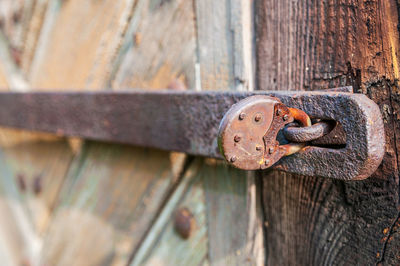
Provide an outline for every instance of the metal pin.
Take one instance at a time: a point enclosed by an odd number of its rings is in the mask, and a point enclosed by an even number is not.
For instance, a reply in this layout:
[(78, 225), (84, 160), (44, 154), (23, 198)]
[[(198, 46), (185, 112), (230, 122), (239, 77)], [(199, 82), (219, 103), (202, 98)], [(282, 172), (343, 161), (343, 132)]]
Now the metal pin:
[(239, 142), (241, 139), (241, 137), (237, 135), (234, 136), (234, 141), (237, 142)]

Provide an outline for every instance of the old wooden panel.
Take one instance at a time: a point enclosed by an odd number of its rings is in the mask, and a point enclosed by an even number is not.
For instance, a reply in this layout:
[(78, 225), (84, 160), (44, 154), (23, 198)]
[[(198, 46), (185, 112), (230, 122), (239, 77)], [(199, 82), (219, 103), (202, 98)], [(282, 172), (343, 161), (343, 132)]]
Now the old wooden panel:
[(126, 34), (125, 40), (121, 48), (117, 59), (115, 62), (114, 75), (111, 86), (115, 89), (137, 88), (152, 89), (164, 89), (173, 86), (177, 81), (181, 84), (189, 89), (195, 89), (196, 37), (195, 24), (192, 1), (178, 0), (171, 1), (153, 0), (139, 0), (136, 6)]
[[(138, 265), (201, 265), (208, 261), (207, 227), (205, 213), (205, 206), (206, 196), (204, 192), (203, 184), (205, 177), (202, 170), (204, 164), (202, 159), (196, 159), (190, 166), (185, 173), (181, 181), (171, 195), (150, 231), (138, 250), (134, 254), (131, 266)], [(175, 220), (176, 212), (184, 210), (191, 212), (189, 236), (186, 240), (175, 230)]]
[(139, 243), (148, 226), (157, 214), (159, 206), (164, 200), (169, 190), (174, 184), (176, 177), (171, 169), (171, 163), (168, 153), (124, 146), (93, 143), (88, 143), (83, 149), (81, 155), (76, 159), (70, 169), (55, 211), (55, 216), (45, 241), (42, 260), (43, 264), (74, 265), (97, 265), (101, 264), (124, 265), (131, 255), (132, 248)]
[[(217, 163), (212, 167), (205, 167), (201, 170), (205, 177), (204, 184), (206, 199), (210, 265), (228, 265), (234, 263), (263, 265), (264, 258), (262, 220), (260, 209), (260, 200), (257, 196), (256, 186), (257, 180), (253, 173), (248, 174), (234, 169), (228, 169), (223, 165)], [(200, 83), (203, 90), (254, 90), (252, 63), (252, 5), (251, 1), (235, 0), (225, 2), (207, 1), (196, 1), (196, 15), (198, 38), (198, 57), (200, 72)]]
[(274, 172), (263, 173), (263, 197), (266, 232), (266, 253), (268, 265), (367, 265), (383, 263), (387, 265), (396, 265), (400, 259), (398, 229), (399, 205), (398, 161), (399, 97), (398, 77), (399, 60), (398, 1), (295, 1), (261, 0), (257, 2), (257, 54), (258, 62), (257, 75), (260, 89), (274, 88), (280, 90), (284, 89), (311, 90), (342, 85), (352, 85), (355, 91), (364, 93), (378, 103), (385, 120), (386, 140), (386, 153), (383, 163), (376, 173), (367, 180), (354, 182), (336, 181), (313, 177), (297, 176)]
[[(185, 159), (183, 155), (108, 144), (89, 143), (75, 160), (62, 188), (50, 227), (45, 237), (41, 263), (68, 265), (72, 264), (93, 265), (103, 264), (125, 265), (146, 234), (163, 207), (164, 201), (180, 176)], [(153, 62), (149, 59), (174, 51), (175, 47), (169, 47), (171, 38), (165, 44), (166, 49), (149, 51), (149, 58), (137, 61), (138, 54), (134, 45), (141, 37), (133, 38), (131, 33), (122, 35), (128, 24), (132, 27), (137, 19), (148, 25), (142, 30), (149, 29), (157, 24), (152, 24), (152, 12), (161, 12), (159, 16), (177, 10), (179, 15), (170, 17), (169, 27), (180, 29), (179, 25), (190, 25), (193, 21), (188, 3), (180, 1), (171, 1), (160, 7), (156, 6), (148, 12), (149, 1), (138, 1), (133, 9), (128, 6), (126, 0), (114, 4), (110, 1), (92, 2), (83, 8), (78, 1), (59, 2), (50, 4), (46, 16), (32, 72), (32, 84), (40, 84), (44, 87), (70, 88), (76, 86), (92, 89), (104, 89), (109, 84), (113, 84), (114, 89), (139, 86), (138, 82), (147, 78), (149, 86), (157, 86), (150, 79), (158, 79), (159, 84), (168, 84), (177, 77), (168, 74), (159, 76), (147, 77), (147, 67), (151, 68)], [(174, 60), (175, 71), (182, 71), (194, 61), (194, 52), (191, 57), (181, 57)], [(194, 26), (193, 30), (182, 33), (182, 37), (189, 40), (182, 48), (193, 46), (194, 40)], [(164, 35), (151, 35), (150, 39), (143, 40), (146, 48), (151, 42), (158, 43), (169, 32), (159, 32)], [(73, 53), (78, 56), (62, 65), (58, 64), (65, 61), (65, 54)], [(143, 65), (142, 72), (131, 72), (132, 65), (139, 69)], [(129, 22), (125, 16), (127, 9), (132, 16)], [(52, 79), (47, 79), (48, 69), (52, 70)], [(81, 22), (85, 21), (86, 28), (81, 29)], [(188, 21), (182, 21), (182, 11), (185, 11), (183, 18)], [(69, 22), (73, 18), (80, 23)], [(118, 80), (112, 80), (118, 72)], [(111, 15), (105, 19), (104, 13)], [(120, 43), (125, 44), (118, 50)], [(66, 37), (65, 32), (71, 33)], [(104, 233), (99, 235), (99, 230)]]
[(251, 1), (237, 0), (220, 1), (204, 0), (202, 1), (196, 1), (196, 17), (198, 40), (198, 61), (200, 69), (200, 82), (202, 90), (226, 90), (234, 88), (237, 90), (253, 90), (253, 73), (252, 69), (253, 59), (252, 32), (253, 26), (252, 5)]
[(32, 65), (29, 77), (32, 87), (49, 88), (66, 88), (75, 89), (79, 88), (102, 89), (111, 71), (111, 63), (116, 54), (133, 8), (134, 0), (83, 1), (73, 0), (69, 1), (51, 0), (48, 5), (45, 19), (41, 30), (41, 34)]

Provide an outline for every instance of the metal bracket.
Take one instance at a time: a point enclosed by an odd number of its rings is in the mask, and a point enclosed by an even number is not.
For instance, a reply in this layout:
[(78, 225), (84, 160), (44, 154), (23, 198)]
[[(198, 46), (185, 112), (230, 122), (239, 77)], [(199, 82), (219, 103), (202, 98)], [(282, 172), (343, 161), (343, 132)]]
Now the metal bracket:
[(49, 132), (64, 136), (75, 136), (90, 139), (123, 143), (183, 152), (190, 154), (219, 158), (223, 158), (218, 148), (217, 136), (220, 122), (225, 114), (234, 104), (247, 97), (254, 95), (265, 95), (275, 97), (285, 105), (305, 111), (310, 117), (339, 121), (346, 135), (346, 144), (344, 148), (336, 149), (323, 147), (309, 146), (297, 153), (279, 160), (272, 168), (293, 173), (349, 180), (366, 178), (375, 171), (382, 159), (384, 152), (384, 134), (382, 118), (378, 106), (364, 95), (344, 92), (234, 92), (173, 92), (169, 91), (149, 92), (131, 90), (123, 92), (69, 92), (56, 93), (46, 92), (28, 93), (0, 92), (0, 125), (10, 127)]

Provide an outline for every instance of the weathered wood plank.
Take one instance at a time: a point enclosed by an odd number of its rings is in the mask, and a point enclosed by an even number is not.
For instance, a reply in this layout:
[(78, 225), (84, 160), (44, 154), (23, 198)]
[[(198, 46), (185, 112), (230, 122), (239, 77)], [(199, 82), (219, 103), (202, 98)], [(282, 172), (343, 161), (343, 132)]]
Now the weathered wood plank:
[(80, 156), (75, 160), (60, 194), (60, 200), (56, 208), (54, 218), (45, 240), (41, 263), (48, 265), (69, 265), (73, 263), (77, 265), (97, 265), (101, 264), (114, 265), (124, 265), (131, 255), (132, 248), (138, 244), (157, 213), (159, 207), (176, 181), (176, 176), (171, 169), (171, 163), (168, 153), (118, 145), (87, 143)]
[[(8, 166), (17, 184), (19, 184), (19, 191), (26, 205), (35, 230), (38, 234), (42, 236), (47, 228), (55, 202), (57, 201), (64, 178), (74, 154), (69, 145), (66, 141), (56, 139), (52, 141), (44, 137), (40, 140), (40, 135), (26, 136), (22, 138), (18, 138), (18, 132), (12, 132), (8, 131), (5, 138), (3, 137), (1, 142), (3, 149), (5, 162)], [(3, 136), (5, 130), (1, 132)], [(10, 141), (8, 136), (12, 136)]]
[(201, 90), (216, 90), (234, 88), (237, 90), (253, 90), (253, 71), (252, 69), (253, 59), (252, 37), (253, 25), (252, 1), (238, 0), (218, 1), (206, 0), (201, 1), (196, 1), (196, 16), (198, 40), (198, 61), (200, 69)]
[(0, 149), (0, 213), (2, 213), (2, 218), (0, 224), (0, 232), (1, 236), (0, 245), (0, 252), (3, 256), (0, 256), (0, 263), (4, 265), (18, 265), (29, 264), (32, 262), (37, 261), (42, 244), (41, 240), (35, 232), (34, 227), (28, 214), (26, 208), (27, 207), (18, 189), (12, 170), (8, 167), (4, 154)]
[[(255, 188), (256, 178), (252, 173), (247, 174), (235, 169), (227, 169), (224, 165), (216, 164), (212, 167), (204, 167), (204, 187), (206, 194), (206, 202), (210, 264), (215, 265), (244, 264), (253, 264), (262, 265), (264, 261), (262, 215), (260, 209), (260, 199)], [(251, 1), (237, 0), (223, 1), (206, 1), (196, 1), (196, 16), (198, 39), (198, 59), (201, 76), (199, 82), (202, 90), (227, 90), (231, 88), (238, 90), (254, 90), (252, 62), (253, 58), (252, 32), (253, 22)]]
[[(139, 265), (199, 265), (203, 263), (207, 260), (208, 249), (207, 242), (207, 229), (205, 213), (205, 197), (203, 185), (205, 176), (201, 170), (204, 166), (202, 159), (196, 159), (185, 173), (182, 180), (171, 196), (145, 239), (135, 254), (130, 266)], [(183, 239), (177, 232), (175, 228), (175, 216), (177, 211), (184, 209), (189, 210), (192, 216), (191, 221), (191, 229), (188, 239)]]
[(38, 45), (32, 65), (29, 79), (33, 87), (47, 88), (75, 88), (102, 89), (108, 78), (111, 71), (111, 63), (116, 54), (133, 8), (134, 0), (127, 0), (87, 1), (83, 2), (79, 0), (64, 1), (60, 0), (51, 0), (49, 4)]
[(268, 265), (368, 265), (383, 262), (388, 265), (397, 265), (399, 261), (399, 239), (396, 225), (399, 210), (398, 153), (399, 138), (397, 133), (399, 128), (398, 109), (399, 111), (398, 60), (399, 49), (398, 12), (399, 3), (395, 1), (297, 1), (259, 0), (257, 4), (257, 34), (258, 82), (261, 88), (311, 90), (342, 85), (352, 85), (356, 91), (365, 93), (380, 105), (385, 120), (386, 140), (386, 153), (383, 163), (376, 173), (367, 180), (354, 182), (333, 181), (320, 178), (289, 175), (281, 173), (263, 173), (263, 196), (266, 231), (266, 252)]
[(173, 82), (177, 80), (189, 89), (194, 89), (195, 81), (195, 60), (196, 36), (193, 13), (193, 2), (182, 0), (166, 1), (158, 0), (154, 1), (144, 0), (139, 0), (135, 7), (134, 14), (126, 34), (125, 40), (121, 48), (117, 59), (115, 63), (113, 80), (111, 85), (115, 89), (134, 87), (148, 89), (163, 89), (173, 86)]
[[(113, 145), (89, 143), (70, 170), (60, 194), (60, 200), (56, 207), (56, 212), (45, 238), (42, 263), (68, 265), (73, 264), (96, 265), (100, 263), (118, 265), (125, 265), (162, 208), (163, 202), (180, 175), (185, 158), (183, 155)], [(61, 89), (80, 84), (89, 89), (103, 89), (112, 82), (114, 90), (123, 86), (137, 87), (139, 81), (147, 79), (149, 86), (157, 86), (150, 79), (157, 79), (160, 84), (168, 84), (177, 77), (168, 75), (147, 77), (146, 67), (142, 72), (130, 72), (130, 68), (145, 66), (151, 68), (153, 62), (149, 59), (174, 50), (154, 50), (144, 62), (137, 61), (138, 53), (133, 42), (137, 42), (138, 38), (132, 38), (132, 33), (121, 35), (127, 26), (121, 24), (130, 22), (132, 26), (139, 19), (145, 26), (139, 30), (151, 30), (153, 12), (161, 12), (158, 16), (171, 12), (177, 16), (169, 16), (169, 27), (180, 29), (178, 25), (194, 25), (190, 12), (191, 2), (173, 1), (164, 3), (163, 7), (147, 10), (150, 1), (137, 1), (133, 9), (126, 6), (134, 1), (109, 1), (86, 3), (83, 8), (80, 1), (57, 2), (50, 3), (33, 68), (32, 80), (33, 84), (45, 84), (41, 87), (49, 88), (57, 84)], [(151, 35), (150, 39), (143, 38), (144, 45), (140, 52), (150, 43), (167, 40), (164, 44), (168, 47), (172, 42), (170, 38), (165, 38), (169, 32), (159, 32), (163, 36)], [(194, 62), (194, 54), (189, 58), (179, 58), (174, 62), (177, 73)], [(188, 35), (193, 33), (186, 31), (180, 36), (190, 41), (181, 45), (182, 49), (194, 43), (194, 36)], [(69, 59), (64, 66), (58, 66), (68, 53), (76, 53), (79, 57)], [(52, 69), (56, 70), (52, 79), (46, 80), (48, 73), (44, 68)], [(132, 17), (130, 21), (125, 20), (126, 10), (130, 10)], [(119, 53), (116, 44), (124, 43)], [(133, 56), (126, 56), (132, 52), (128, 49), (133, 49)], [(118, 81), (114, 79), (118, 69)], [(192, 86), (190, 78), (186, 85)], [(105, 233), (99, 236), (98, 229)], [(67, 37), (64, 32), (72, 32)], [(78, 40), (71, 43), (70, 39)], [(83, 21), (85, 26), (81, 30)], [(121, 55), (115, 57), (116, 52)]]

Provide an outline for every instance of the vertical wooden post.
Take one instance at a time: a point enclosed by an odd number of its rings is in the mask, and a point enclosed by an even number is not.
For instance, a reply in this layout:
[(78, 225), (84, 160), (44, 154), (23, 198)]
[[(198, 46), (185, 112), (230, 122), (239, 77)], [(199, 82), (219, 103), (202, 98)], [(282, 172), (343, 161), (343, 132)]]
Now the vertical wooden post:
[(383, 163), (375, 174), (367, 180), (354, 182), (346, 182), (321, 178), (290, 175), (276, 172), (263, 174), (263, 197), (266, 231), (266, 253), (268, 265), (368, 265), (383, 262), (388, 265), (398, 264), (400, 258), (398, 157), (399, 137), (399, 115), (400, 91), (398, 83), (399, 71), (399, 18), (398, 9), (400, 5), (398, 1), (358, 1), (354, 0), (324, 1), (258, 0), (256, 5), (257, 37), (257, 81), (260, 89), (293, 90), (310, 90), (345, 85), (352, 85), (355, 91), (364, 93), (378, 103), (384, 116), (386, 135), (386, 153)]

